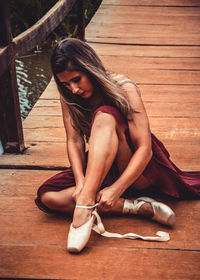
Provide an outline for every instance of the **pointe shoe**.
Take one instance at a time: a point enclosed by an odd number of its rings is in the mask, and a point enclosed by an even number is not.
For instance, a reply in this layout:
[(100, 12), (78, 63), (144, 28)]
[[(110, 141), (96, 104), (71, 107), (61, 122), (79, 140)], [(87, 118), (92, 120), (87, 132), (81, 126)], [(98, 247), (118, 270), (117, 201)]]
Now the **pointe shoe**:
[(152, 219), (160, 223), (171, 226), (175, 223), (175, 214), (170, 207), (169, 207), (163, 203), (155, 201), (154, 199), (147, 197), (140, 197), (133, 201), (129, 200), (126, 199), (124, 202), (123, 213), (137, 214), (140, 207), (145, 203), (150, 203), (153, 209), (154, 215)]
[[(67, 249), (70, 252), (77, 253), (81, 251), (86, 245), (90, 237), (91, 232), (92, 230), (93, 224), (96, 218), (95, 211), (96, 210), (94, 210), (91, 215), (91, 217), (86, 223), (81, 226), (77, 228), (74, 228), (72, 224), (70, 225), (70, 229), (68, 234)], [(95, 206), (86, 206), (76, 205), (76, 208), (92, 209), (96, 207), (98, 204), (93, 205)]]

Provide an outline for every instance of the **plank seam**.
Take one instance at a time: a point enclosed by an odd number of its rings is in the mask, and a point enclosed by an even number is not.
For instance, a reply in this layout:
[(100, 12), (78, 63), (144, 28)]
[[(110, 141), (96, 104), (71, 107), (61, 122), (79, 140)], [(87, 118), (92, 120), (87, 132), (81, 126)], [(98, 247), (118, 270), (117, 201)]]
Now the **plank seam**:
[[(161, 46), (166, 47), (164, 46), (175, 47), (200, 47), (200, 45), (185, 45), (179, 44), (181, 45), (177, 44), (149, 44), (145, 43), (147, 44), (141, 43), (142, 44), (138, 43), (129, 43), (107, 42), (98, 42), (90, 40), (86, 40), (86, 42), (90, 44), (90, 43), (97, 44), (114, 45), (122, 45), (139, 46)], [(111, 38), (118, 38), (116, 37), (108, 37)], [(99, 38), (104, 38), (102, 37), (96, 37)]]
[(68, 167), (66, 166), (52, 166), (54, 167), (49, 166), (45, 166), (39, 165), (40, 166), (30, 165), (25, 166), (21, 165), (12, 165), (7, 164), (3, 165), (0, 165), (0, 169), (10, 169), (14, 170), (12, 169), (21, 170), (19, 169), (24, 170), (59, 170), (61, 171), (66, 169)]
[(138, 4), (140, 5), (130, 4), (106, 4), (106, 3), (102, 5), (102, 9), (105, 6), (109, 7), (108, 6), (112, 7), (112, 6), (116, 7), (120, 6), (118, 7), (124, 7), (122, 6), (127, 7), (153, 7), (151, 8), (158, 7), (162, 7), (166, 8), (170, 7), (181, 8), (200, 8), (200, 6), (199, 5), (195, 6), (189, 6), (185, 5), (181, 6), (171, 5), (142, 5)]
[[(0, 165), (0, 170), (8, 169), (15, 170), (13, 169), (20, 170), (51, 170), (49, 171), (54, 170), (58, 170), (62, 171), (67, 169), (70, 166), (56, 166), (52, 167), (50, 166), (46, 166), (38, 165), (40, 166), (30, 165), (25, 166), (21, 165), (14, 165), (6, 164), (4, 165)], [(188, 171), (186, 172), (191, 174), (195, 173), (200, 173), (200, 171)]]
[[(132, 249), (147, 250), (151, 250), (168, 251), (173, 251), (190, 252), (200, 252), (200, 249), (190, 249), (174, 248), (170, 248), (164, 247), (166, 248), (153, 247), (155, 248), (150, 247), (146, 247), (128, 246), (123, 246), (123, 248)], [(13, 247), (41, 247), (39, 246), (48, 247), (54, 247), (63, 248), (67, 247), (65, 245), (57, 244), (39, 244), (41, 243), (33, 244), (14, 244), (2, 243), (1, 245), (0, 243), (0, 247), (6, 246)], [(91, 245), (89, 246), (88, 244), (88, 248), (91, 247), (91, 248), (106, 247), (104, 246)], [(121, 247), (113, 246), (109, 246), (109, 248), (119, 248)], [(137, 242), (136, 239), (135, 241)]]

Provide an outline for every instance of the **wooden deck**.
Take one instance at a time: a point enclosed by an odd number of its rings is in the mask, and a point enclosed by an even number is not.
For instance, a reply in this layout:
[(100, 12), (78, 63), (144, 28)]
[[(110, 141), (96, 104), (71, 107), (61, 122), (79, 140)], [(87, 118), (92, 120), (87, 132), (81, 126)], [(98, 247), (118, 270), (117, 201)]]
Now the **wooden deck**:
[[(39, 185), (49, 177), (68, 166), (69, 162), (66, 155), (65, 138), (58, 93), (53, 79), (23, 124), (27, 151), (22, 155), (6, 155), (0, 156), (0, 263), (0, 279), (106, 279), (111, 280), (138, 279), (143, 280), (156, 279), (200, 279), (200, 244), (199, 239), (200, 221), (199, 217), (200, 209), (200, 201), (183, 201), (165, 200), (173, 208), (177, 216), (176, 225), (171, 229), (137, 217), (115, 217), (103, 218), (107, 230), (124, 233), (129, 232), (135, 232), (139, 234), (152, 235), (158, 230), (168, 231), (171, 236), (171, 241), (163, 243), (146, 242), (104, 238), (93, 232), (86, 249), (79, 255), (70, 255), (66, 250), (66, 240), (71, 218), (47, 215), (38, 210), (34, 203), (35, 194)], [(137, 82), (141, 90), (143, 98), (150, 120), (151, 129), (165, 144), (171, 154), (171, 158), (181, 169), (189, 171), (200, 171), (200, 42), (200, 0), (104, 0), (98, 11), (86, 30), (86, 39), (101, 57), (107, 68), (116, 72), (127, 75)]]

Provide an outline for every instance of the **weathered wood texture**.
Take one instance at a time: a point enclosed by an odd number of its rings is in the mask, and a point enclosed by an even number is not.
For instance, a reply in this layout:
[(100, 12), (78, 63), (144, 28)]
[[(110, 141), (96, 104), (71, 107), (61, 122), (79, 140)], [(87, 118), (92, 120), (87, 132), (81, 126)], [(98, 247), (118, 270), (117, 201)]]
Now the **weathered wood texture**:
[(150, 45), (196, 45), (200, 45), (200, 37), (198, 25), (200, 13), (200, 7), (185, 7), (181, 6), (177, 7), (169, 6), (162, 6), (160, 7), (153, 4), (146, 6), (131, 6), (124, 5), (122, 0), (120, 6), (105, 5), (104, 2), (101, 6), (101, 11), (93, 17), (93, 22), (96, 24), (91, 24), (87, 30), (86, 36), (87, 40), (95, 42), (100, 42), (124, 44), (137, 44), (141, 45), (145, 44)]
[[(24, 142), (20, 110), (16, 76), (15, 61), (12, 61), (14, 54), (12, 48), (9, 48), (10, 53), (3, 56), (3, 58), (7, 58), (10, 64), (5, 65), (5, 62), (2, 63), (1, 68), (6, 66), (6, 70), (0, 77), (0, 139), (5, 151), (12, 149), (14, 153), (15, 152), (22, 152), (24, 149)], [(9, 5), (8, 1), (2, 0), (0, 3), (0, 48), (11, 44), (12, 36), (10, 20)]]
[(110, 0), (104, 0), (103, 3), (104, 4), (115, 5), (120, 6), (124, 5), (131, 6), (170, 6), (174, 7), (181, 6), (191, 7), (193, 6), (197, 7), (200, 6), (200, 1), (198, 0), (161, 0), (163, 1), (157, 0), (153, 0), (155, 1), (149, 0)]
[[(135, 232), (140, 234), (151, 235), (161, 229), (169, 232), (172, 240), (166, 243), (146, 242), (138, 240), (123, 240), (101, 237), (95, 233), (92, 234), (86, 249), (79, 255), (71, 255), (66, 252), (66, 240), (71, 218), (63, 216), (59, 217), (44, 214), (34, 206), (34, 200), (37, 188), (43, 181), (56, 173), (56, 171), (22, 170), (0, 170), (0, 222), (2, 226), (0, 232), (0, 273), (2, 278), (59, 279), (155, 279), (162, 279), (166, 272), (166, 279), (198, 279), (199, 275), (200, 246), (198, 230), (200, 205), (198, 201), (165, 201), (173, 208), (177, 215), (177, 219), (175, 227), (171, 229), (141, 218), (129, 216), (102, 218), (107, 230), (115, 232)], [(191, 268), (184, 271), (185, 266)], [(188, 224), (193, 225), (188, 228)]]
[[(103, 238), (93, 232), (85, 250), (79, 255), (71, 255), (66, 252), (66, 241), (71, 218), (47, 215), (37, 209), (34, 204), (37, 189), (44, 181), (59, 171), (42, 169), (62, 169), (69, 164), (66, 154), (65, 137), (59, 100), (59, 94), (52, 79), (49, 85), (23, 124), (27, 149), (24, 155), (5, 155), (0, 157), (0, 168), (9, 168), (0, 170), (0, 231), (0, 278), (57, 279), (126, 279), (130, 280), (191, 279), (196, 280), (200, 278), (199, 262), (200, 258), (199, 228), (200, 224), (199, 218), (200, 202), (193, 201), (164, 200), (176, 213), (176, 225), (172, 228), (168, 228), (144, 219), (126, 216), (116, 217), (104, 217), (103, 221), (107, 230), (120, 233), (131, 232), (147, 235), (154, 234), (158, 230), (168, 231), (172, 239), (166, 243), (160, 243)], [(188, 29), (192, 20), (198, 24), (200, 20), (195, 13), (195, 9), (199, 9), (198, 5), (199, 1), (191, 0), (166, 0), (162, 1), (140, 0), (104, 0), (94, 19), (89, 25), (86, 31), (86, 37), (105, 63), (106, 67), (116, 72), (126, 74), (135, 80), (139, 85), (150, 121), (151, 129), (166, 145), (175, 163), (182, 169), (190, 171), (200, 171), (199, 145), (200, 141), (200, 127), (199, 114), (200, 88), (199, 71), (200, 49), (198, 45), (190, 45), (191, 41), (187, 41), (187, 46), (174, 45), (170, 46), (165, 45), (170, 41), (170, 33), (166, 33), (166, 42), (164, 46), (140, 43), (128, 45), (129, 41), (124, 34), (118, 32), (118, 25), (111, 23), (118, 22), (125, 27), (126, 20), (132, 22), (129, 32), (134, 38), (135, 23), (139, 23), (153, 12), (154, 6), (159, 6), (156, 14), (151, 17), (152, 36), (158, 39), (157, 32), (158, 17), (163, 22), (164, 10), (160, 8), (170, 8), (171, 16), (164, 15), (169, 26), (180, 25), (185, 27), (188, 20)], [(95, 28), (103, 33), (104, 27), (113, 31), (100, 41), (93, 32)], [(145, 29), (141, 29), (140, 38), (146, 36)], [(175, 27), (173, 36), (178, 38), (179, 34)], [(122, 43), (116, 44), (119, 38)], [(21, 170), (26, 169), (39, 169), (41, 170)], [(117, 34), (117, 39), (111, 36)], [(189, 16), (190, 12), (194, 14)]]

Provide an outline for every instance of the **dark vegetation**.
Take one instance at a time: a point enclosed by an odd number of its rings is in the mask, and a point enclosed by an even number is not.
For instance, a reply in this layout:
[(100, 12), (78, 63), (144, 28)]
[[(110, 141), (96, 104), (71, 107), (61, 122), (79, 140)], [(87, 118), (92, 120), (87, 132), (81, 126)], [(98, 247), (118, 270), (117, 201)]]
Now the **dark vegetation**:
[[(15, 37), (30, 27), (34, 24), (48, 11), (56, 4), (57, 0), (10, 0), (11, 24), (13, 37)], [(50, 35), (38, 48), (49, 48), (57, 41), (63, 38), (68, 37), (76, 37), (77, 31), (77, 2), (73, 8), (63, 21)], [(87, 25), (102, 1), (103, 0), (85, 0), (85, 20)]]

